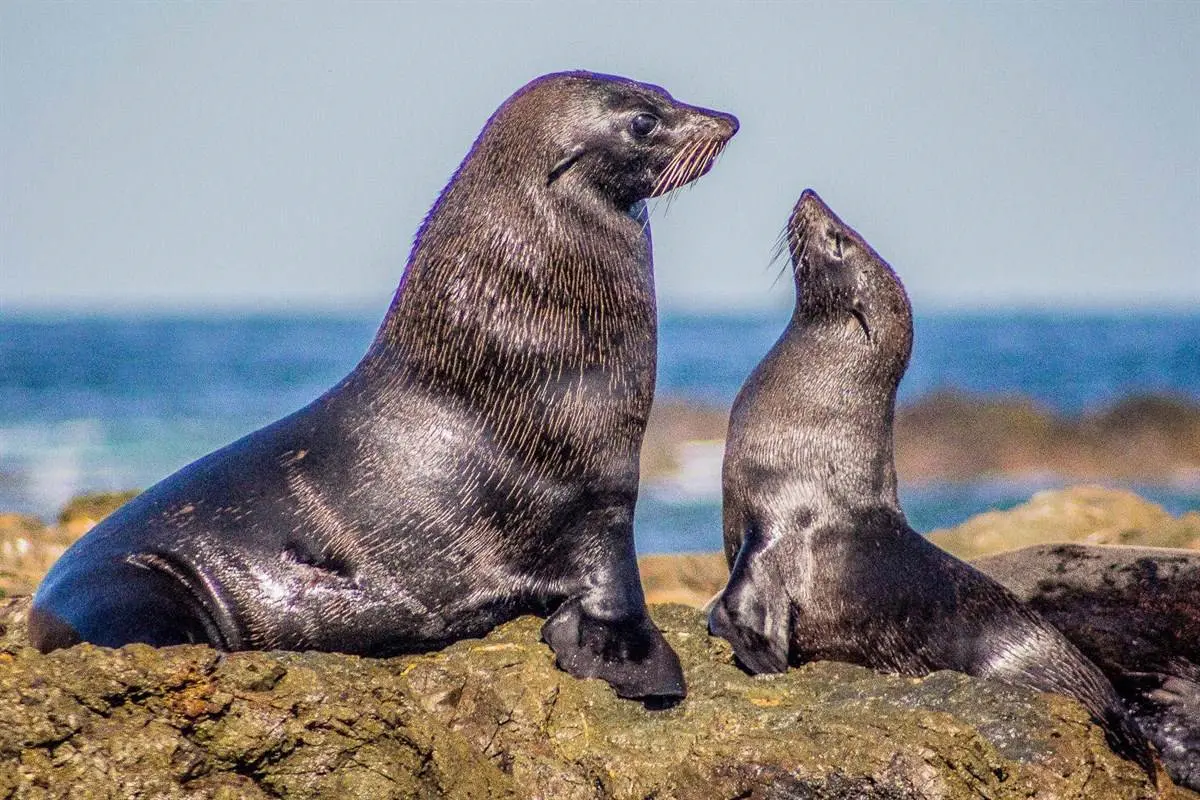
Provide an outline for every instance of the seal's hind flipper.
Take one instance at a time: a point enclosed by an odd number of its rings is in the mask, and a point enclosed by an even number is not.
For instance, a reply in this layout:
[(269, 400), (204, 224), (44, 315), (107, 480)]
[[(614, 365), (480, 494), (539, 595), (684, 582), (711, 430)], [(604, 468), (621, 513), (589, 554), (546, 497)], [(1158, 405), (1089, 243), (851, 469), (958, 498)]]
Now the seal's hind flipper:
[(686, 685), (678, 657), (646, 614), (608, 620), (589, 614), (578, 596), (563, 603), (547, 620), (542, 629), (542, 638), (555, 652), (557, 666), (577, 678), (600, 678), (609, 683), (621, 698), (667, 701), (682, 699), (686, 694)]
[(1075, 698), (1085, 707), (1103, 730), (1110, 748), (1116, 753), (1138, 764), (1156, 782), (1157, 767), (1153, 749), (1113, 686), (1100, 670), (1056, 629), (1034, 612), (1022, 606), (1020, 617), (1010, 618), (980, 640), (985, 658), (967, 670), (970, 674)]
[(88, 569), (73, 570), (73, 562), (64, 562), (64, 569), (49, 576), (36, 593), (29, 620), (31, 642), (44, 653), (83, 641), (107, 647), (117, 647), (136, 642), (159, 646), (195, 643), (209, 644), (220, 649), (236, 649), (238, 641), (224, 632), (229, 626), (213, 606), (197, 579), (168, 557), (142, 553), (93, 562), (84, 561)]

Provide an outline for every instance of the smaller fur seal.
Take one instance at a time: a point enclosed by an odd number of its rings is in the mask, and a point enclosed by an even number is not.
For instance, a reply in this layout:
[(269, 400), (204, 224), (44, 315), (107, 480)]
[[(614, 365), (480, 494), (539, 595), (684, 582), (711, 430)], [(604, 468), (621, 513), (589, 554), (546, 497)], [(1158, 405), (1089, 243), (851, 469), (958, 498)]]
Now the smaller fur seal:
[(1113, 748), (1154, 775), (1153, 754), (1104, 675), (1055, 629), (996, 582), (935, 546), (908, 525), (898, 502), (892, 433), (896, 392), (911, 353), (912, 311), (902, 284), (886, 262), (809, 189), (797, 202), (786, 230), (798, 297), (792, 318), (781, 337), (747, 380), (733, 404), (723, 466), (724, 544), (732, 575), (710, 611), (710, 631), (730, 641), (740, 662), (753, 673), (782, 672), (791, 664), (823, 659), (854, 663), (894, 673), (917, 675), (948, 669), (1078, 698), (1103, 727)]
[(103, 645), (207, 643), (222, 649), (310, 649), (380, 656), (431, 649), (485, 632), (523, 613), (547, 615), (543, 633), (560, 666), (575, 676), (604, 678), (620, 696), (670, 701), (686, 693), (678, 658), (648, 616), (638, 575), (632, 525), (639, 480), (639, 453), (655, 385), (656, 320), (650, 233), (644, 200), (676, 189), (706, 173), (739, 126), (735, 117), (678, 102), (660, 87), (592, 72), (545, 75), (514, 93), (491, 117), (418, 231), (403, 278), (372, 346), (351, 374), (306, 407), (200, 459), (148, 489), (71, 546), (38, 588), (30, 616), (30, 639), (43, 651), (87, 641)]

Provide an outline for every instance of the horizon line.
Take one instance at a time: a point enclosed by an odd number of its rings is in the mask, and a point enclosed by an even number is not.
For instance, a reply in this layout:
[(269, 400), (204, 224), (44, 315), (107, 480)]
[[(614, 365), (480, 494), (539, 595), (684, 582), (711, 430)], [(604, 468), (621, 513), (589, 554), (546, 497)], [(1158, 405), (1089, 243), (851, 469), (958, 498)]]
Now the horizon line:
[[(367, 316), (382, 319), (387, 311), (374, 304), (359, 303), (254, 305), (234, 303), (192, 304), (143, 304), (139, 303), (102, 305), (42, 304), (16, 305), (7, 302), (0, 314), (0, 321), (54, 317), (114, 319), (135, 317), (145, 319), (193, 318), (207, 316), (226, 318), (274, 317), (282, 318), (321, 317), (350, 318)], [(1045, 315), (1058, 314), (1070, 316), (1200, 316), (1200, 304), (1187, 302), (1169, 303), (1085, 303), (1013, 302), (992, 304), (955, 303), (927, 304), (923, 310), (914, 310), (914, 317), (998, 315)], [(713, 306), (701, 304), (659, 303), (659, 317), (699, 317), (728, 318), (781, 315), (791, 311), (791, 303)]]

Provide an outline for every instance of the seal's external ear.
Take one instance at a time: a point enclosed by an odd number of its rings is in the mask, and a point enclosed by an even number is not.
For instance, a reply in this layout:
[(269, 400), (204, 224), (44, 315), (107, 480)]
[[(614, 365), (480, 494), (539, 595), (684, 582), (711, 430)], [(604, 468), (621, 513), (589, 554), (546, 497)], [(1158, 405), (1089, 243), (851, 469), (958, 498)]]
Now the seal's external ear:
[(546, 187), (552, 184), (584, 155), (587, 151), (586, 147), (582, 144), (576, 144), (567, 150), (562, 157), (552, 168), (547, 176)]
[(853, 301), (851, 307), (851, 313), (857, 321), (862, 329), (867, 339), (871, 340), (871, 333), (864, 310), (866, 305), (856, 296)]
[(726, 639), (733, 647), (735, 656), (744, 668), (754, 674), (785, 672), (788, 666), (791, 620), (790, 603), (782, 583), (771, 579), (771, 571), (764, 561), (763, 552), (744, 545), (739, 553), (727, 586), (712, 606), (709, 616), (709, 632)]
[(557, 666), (577, 678), (600, 678), (612, 685), (618, 696), (654, 703), (669, 704), (686, 696), (686, 687), (678, 658), (644, 611), (639, 615), (617, 619), (603, 619), (588, 613), (577, 596), (563, 603), (547, 620), (542, 629), (542, 637), (555, 652)]

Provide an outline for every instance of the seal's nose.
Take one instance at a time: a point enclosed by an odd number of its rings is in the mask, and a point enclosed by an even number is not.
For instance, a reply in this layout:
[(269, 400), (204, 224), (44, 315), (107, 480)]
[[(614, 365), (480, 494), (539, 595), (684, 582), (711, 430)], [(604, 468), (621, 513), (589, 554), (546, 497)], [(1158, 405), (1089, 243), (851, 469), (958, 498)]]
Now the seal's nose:
[(717, 111), (717, 117), (727, 125), (729, 130), (727, 136), (731, 138), (733, 136), (737, 133), (740, 127), (739, 121), (734, 115)]
[(716, 135), (726, 140), (730, 139), (738, 132), (740, 124), (737, 118), (731, 114), (711, 109), (692, 106), (691, 110), (693, 114), (693, 118), (700, 127), (710, 130)]
[(727, 140), (731, 138), (738, 132), (740, 125), (738, 120), (734, 115), (722, 112), (705, 109), (706, 113), (709, 117), (717, 126), (720, 130), (719, 135), (723, 138)]
[(806, 188), (801, 195), (794, 208), (794, 216), (804, 215), (809, 220), (832, 215), (832, 211), (813, 188)]

